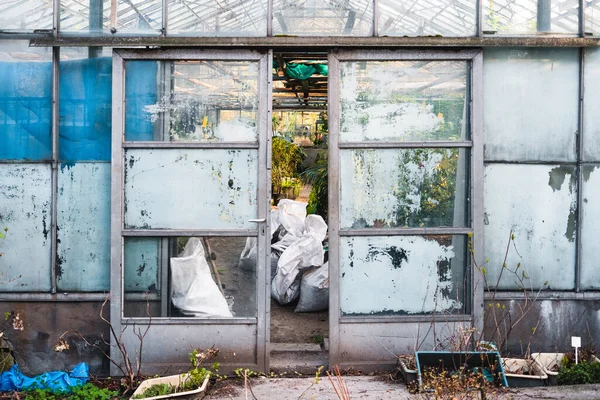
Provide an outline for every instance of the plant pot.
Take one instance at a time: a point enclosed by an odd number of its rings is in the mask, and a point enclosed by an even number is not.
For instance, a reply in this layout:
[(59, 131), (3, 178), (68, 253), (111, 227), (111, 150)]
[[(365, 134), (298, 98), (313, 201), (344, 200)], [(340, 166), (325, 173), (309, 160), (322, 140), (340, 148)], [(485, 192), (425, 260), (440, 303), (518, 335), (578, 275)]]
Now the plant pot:
[[(548, 385), (557, 385), (558, 370), (562, 367), (562, 361), (566, 353), (532, 353), (531, 355), (533, 359), (539, 364), (548, 377), (547, 382)], [(600, 362), (600, 360), (595, 355), (591, 355), (589, 362), (593, 363)]]
[[(210, 375), (207, 375), (201, 386), (195, 389), (164, 395), (144, 398), (144, 400), (170, 399), (187, 400), (197, 400), (201, 399), (205, 396), (209, 381)], [(143, 381), (130, 398), (130, 400), (134, 399), (137, 395), (142, 395), (146, 389), (154, 385), (162, 384), (166, 384), (177, 387), (184, 383), (188, 378), (189, 374), (185, 374), (168, 376), (164, 377), (149, 379)]]
[(548, 375), (544, 371), (537, 361), (530, 359), (504, 358), (502, 361), (505, 375), (509, 385), (509, 387), (533, 387), (546, 385), (548, 379)]
[(415, 369), (410, 369), (406, 364), (405, 360), (398, 358), (397, 365), (397, 370), (398, 372), (396, 376), (400, 375), (405, 382), (407, 386), (412, 385), (417, 385), (418, 379), (418, 371)]
[(460, 369), (469, 368), (467, 369), (481, 368), (483, 373), (488, 372), (494, 384), (494, 385), (508, 387), (508, 383), (505, 376), (502, 364), (502, 360), (499, 353), (494, 351), (484, 352), (479, 351), (463, 352), (437, 351), (426, 352), (420, 351), (415, 353), (419, 385), (419, 390), (423, 391), (424, 387), (423, 382), (423, 375), (426, 368), (441, 368), (448, 371), (456, 371), (458, 366)]

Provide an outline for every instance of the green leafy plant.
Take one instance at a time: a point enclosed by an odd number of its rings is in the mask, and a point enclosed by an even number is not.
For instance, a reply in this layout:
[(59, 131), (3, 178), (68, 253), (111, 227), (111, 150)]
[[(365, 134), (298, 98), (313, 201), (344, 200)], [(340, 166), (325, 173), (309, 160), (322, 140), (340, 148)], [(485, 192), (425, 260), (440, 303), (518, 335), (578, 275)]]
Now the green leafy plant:
[(326, 154), (324, 157), (317, 160), (316, 165), (305, 170), (301, 175), (302, 180), (307, 184), (312, 185), (307, 208), (307, 213), (321, 215), (327, 222), (328, 210), (328, 162)]
[(272, 175), (272, 179), (273, 193), (281, 193), (282, 185), (284, 178), (298, 178), (300, 166), (305, 156), (305, 154), (302, 148), (293, 143), (287, 141), (280, 137), (273, 137), (272, 142), (272, 167), (271, 171)]
[(152, 385), (144, 390), (142, 394), (135, 395), (133, 398), (136, 399), (141, 399), (159, 396), (162, 396), (178, 392), (175, 386), (164, 383), (165, 384), (156, 384)]
[(600, 383), (600, 363), (592, 363), (585, 361), (578, 364), (568, 364), (560, 369), (558, 373), (557, 380), (558, 384), (564, 385), (589, 384)]
[(54, 391), (51, 389), (41, 389), (39, 388), (24, 392), (25, 398), (27, 400), (64, 400), (68, 399), (73, 400), (110, 400), (119, 396), (118, 391), (112, 391), (106, 388), (101, 388), (91, 383), (87, 383), (83, 385), (74, 387), (69, 391)]

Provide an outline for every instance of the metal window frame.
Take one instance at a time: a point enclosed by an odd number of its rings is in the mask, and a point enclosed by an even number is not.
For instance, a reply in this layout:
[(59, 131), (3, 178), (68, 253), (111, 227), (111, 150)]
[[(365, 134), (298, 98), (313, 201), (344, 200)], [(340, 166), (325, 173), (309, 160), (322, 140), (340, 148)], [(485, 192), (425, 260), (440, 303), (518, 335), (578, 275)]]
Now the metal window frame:
[[(441, 50), (408, 50), (355, 50), (331, 52), (329, 56), (329, 111), (330, 118), (329, 147), (329, 226), (330, 254), (329, 258), (330, 294), (329, 306), (330, 336), (330, 365), (343, 364), (344, 356), (340, 350), (342, 326), (346, 324), (403, 324), (417, 322), (432, 322), (432, 315), (345, 317), (341, 315), (340, 282), (340, 238), (350, 236), (370, 236), (446, 234), (472, 235), (474, 256), (481, 263), (483, 247), (483, 162), (482, 66), (483, 54), (482, 49), (449, 51)], [(408, 228), (340, 229), (340, 150), (356, 148), (417, 148), (419, 147), (431, 148), (435, 147), (470, 148), (469, 182), (471, 226), (464, 228)], [(415, 60), (460, 60), (468, 62), (467, 80), (469, 84), (467, 91), (468, 97), (470, 140), (429, 142), (420, 141), (410, 142), (391, 141), (383, 142), (362, 142), (358, 143), (340, 142), (340, 119), (341, 115), (340, 94), (340, 63), (348, 61), (412, 61)], [(483, 328), (483, 277), (468, 260), (470, 254), (466, 254), (469, 270), (465, 271), (470, 280), (470, 313), (458, 315), (440, 317), (440, 320), (472, 323), (481, 332)]]
[[(223, 237), (258, 236), (258, 254), (264, 254), (265, 258), (259, 258), (256, 274), (256, 316), (248, 318), (188, 318), (156, 317), (152, 318), (152, 324), (161, 326), (161, 329), (175, 329), (182, 325), (196, 325), (200, 326), (213, 325), (256, 325), (256, 341), (257, 367), (264, 370), (268, 365), (267, 341), (269, 336), (268, 329), (268, 285), (270, 277), (270, 243), (267, 239), (270, 230), (268, 194), (269, 190), (267, 186), (270, 171), (267, 170), (267, 155), (270, 150), (270, 107), (268, 102), (261, 100), (269, 98), (270, 86), (269, 80), (271, 53), (246, 50), (203, 50), (199, 49), (163, 50), (138, 50), (117, 49), (113, 51), (112, 130), (111, 209), (111, 322), (116, 332), (121, 332), (123, 326), (132, 323), (149, 323), (149, 318), (124, 317), (124, 267), (123, 262), (124, 238), (129, 237), (218, 236)], [(251, 142), (233, 142), (205, 143), (139, 142), (125, 141), (125, 123), (124, 116), (126, 60), (176, 61), (180, 60), (193, 61), (219, 61), (228, 60), (257, 62), (258, 68), (258, 92), (259, 104), (257, 124), (258, 130), (258, 140)], [(124, 229), (124, 158), (125, 150), (130, 148), (167, 149), (177, 148), (200, 149), (256, 149), (258, 154), (257, 186), (258, 206), (258, 217), (266, 220), (253, 229)]]

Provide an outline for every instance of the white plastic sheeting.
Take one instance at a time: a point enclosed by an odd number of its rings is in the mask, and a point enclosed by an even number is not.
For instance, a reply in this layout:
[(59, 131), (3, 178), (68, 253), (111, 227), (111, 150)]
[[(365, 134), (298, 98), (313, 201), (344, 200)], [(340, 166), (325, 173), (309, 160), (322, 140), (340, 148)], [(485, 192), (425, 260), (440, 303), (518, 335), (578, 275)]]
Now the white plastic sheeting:
[(171, 298), (173, 305), (186, 315), (198, 317), (233, 317), (226, 300), (214, 281), (207, 261), (204, 247), (200, 238), (192, 237), (188, 241), (180, 257), (171, 258)]

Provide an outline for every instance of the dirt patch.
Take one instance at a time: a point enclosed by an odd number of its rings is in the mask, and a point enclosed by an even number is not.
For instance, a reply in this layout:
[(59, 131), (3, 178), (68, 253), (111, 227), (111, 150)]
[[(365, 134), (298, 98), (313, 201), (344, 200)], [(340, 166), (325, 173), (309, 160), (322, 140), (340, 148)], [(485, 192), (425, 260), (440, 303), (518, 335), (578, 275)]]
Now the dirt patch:
[(281, 306), (276, 300), (271, 300), (271, 342), (276, 343), (314, 343), (328, 337), (329, 325), (328, 311), (315, 312), (311, 313), (295, 313), (296, 302), (290, 305)]

